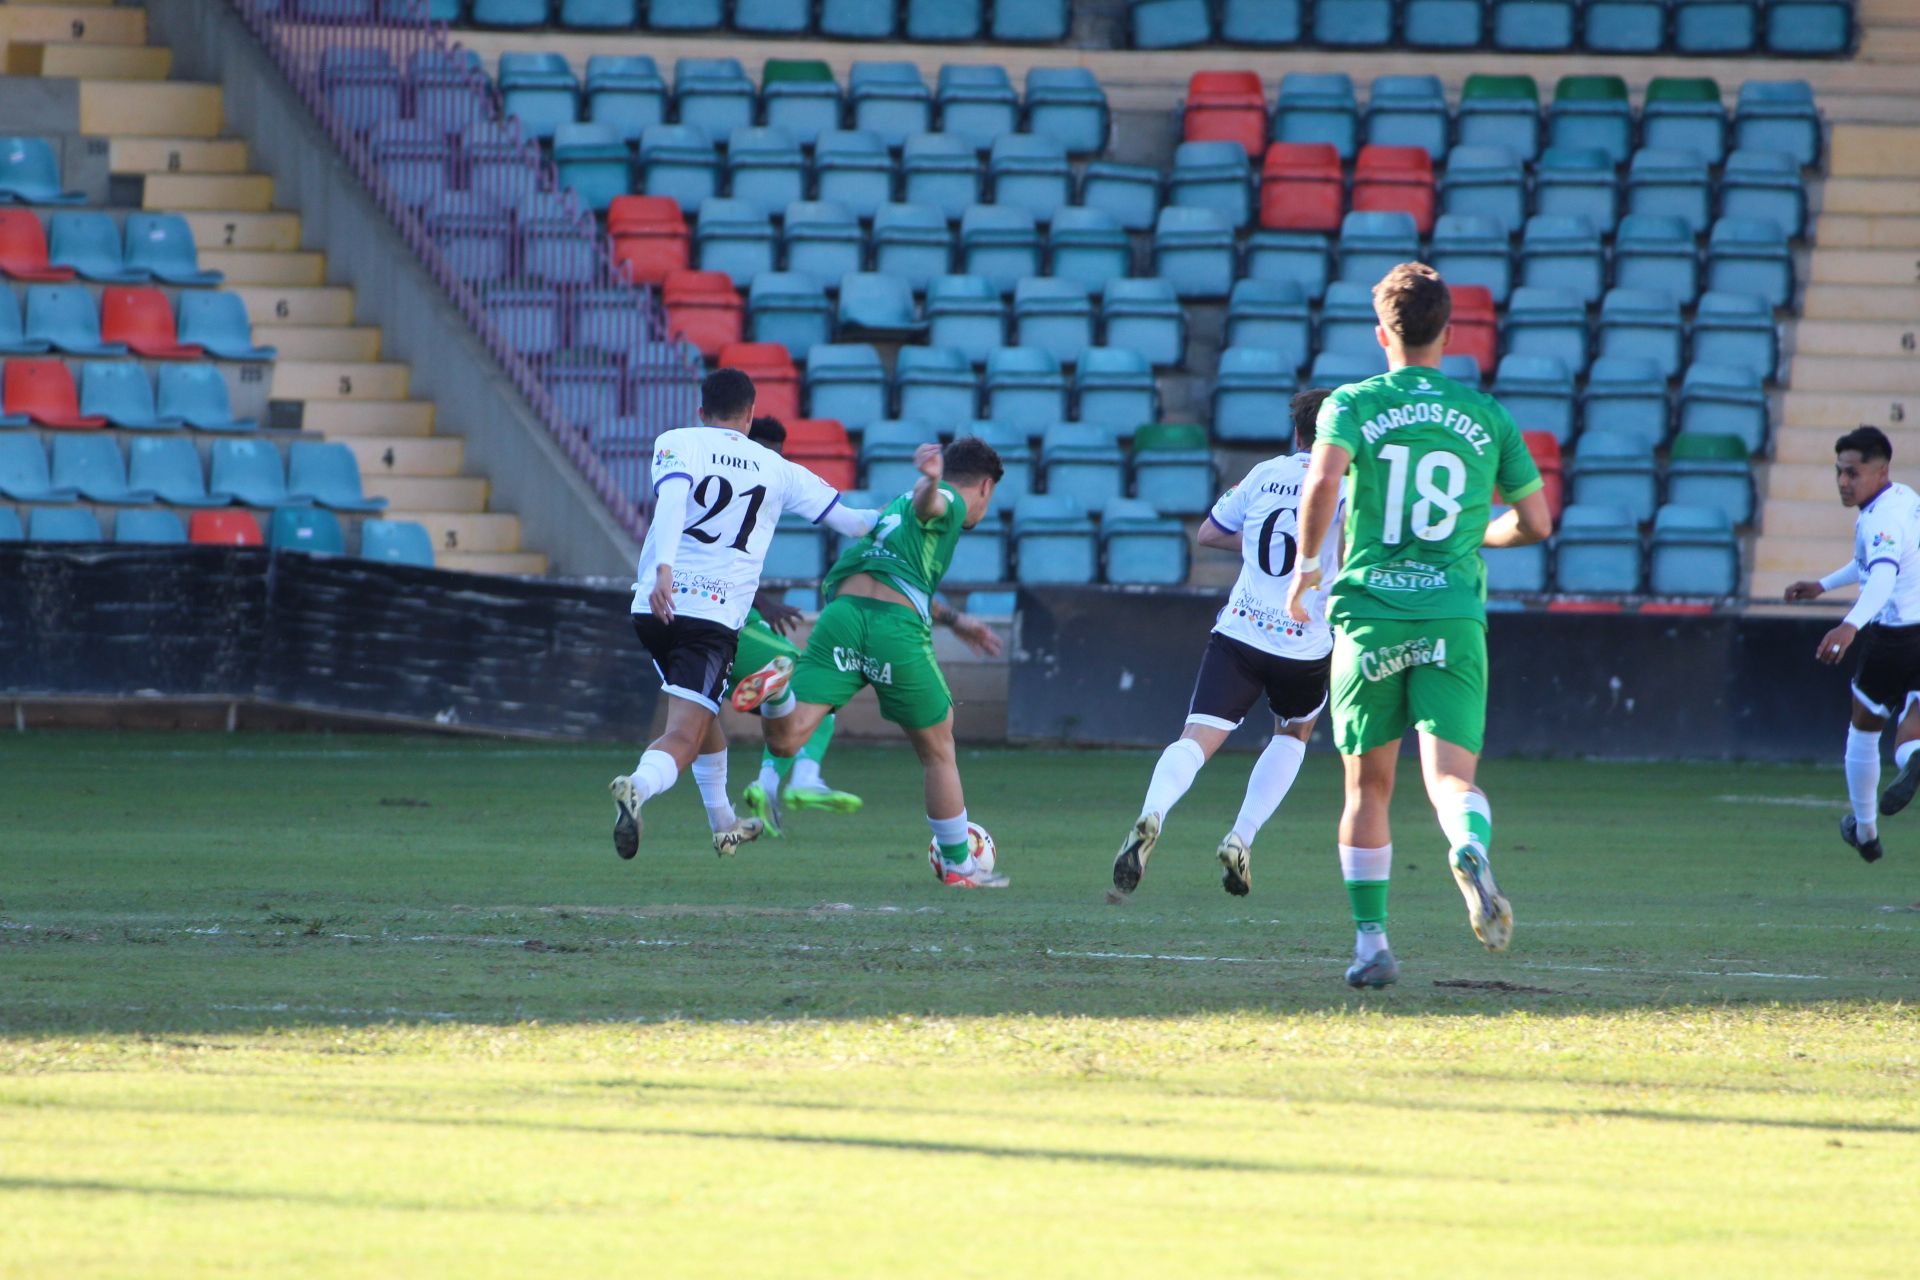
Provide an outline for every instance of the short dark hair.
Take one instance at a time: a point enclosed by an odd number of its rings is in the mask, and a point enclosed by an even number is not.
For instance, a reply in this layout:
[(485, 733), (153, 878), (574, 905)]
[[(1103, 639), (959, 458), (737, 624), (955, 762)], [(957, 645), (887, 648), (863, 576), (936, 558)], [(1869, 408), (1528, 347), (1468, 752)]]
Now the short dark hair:
[(1294, 445), (1296, 450), (1311, 448), (1315, 442), (1317, 433), (1317, 419), (1322, 403), (1331, 393), (1331, 389), (1315, 387), (1300, 391), (1293, 396), (1290, 405), (1290, 411), (1295, 440)]
[(751, 409), (755, 398), (755, 388), (750, 376), (737, 368), (723, 367), (708, 375), (701, 386), (701, 409), (709, 417), (723, 421), (735, 420)]
[(787, 429), (778, 418), (771, 416), (757, 416), (752, 421), (748, 435), (749, 439), (777, 452), (783, 452), (783, 447), (788, 437)]
[(945, 481), (956, 486), (990, 479), (997, 483), (1003, 478), (1004, 468), (998, 452), (984, 440), (973, 436), (961, 436), (945, 447), (943, 454)]
[(1879, 427), (1863, 424), (1839, 437), (1835, 446), (1836, 454), (1848, 451), (1859, 452), (1864, 463), (1879, 460), (1890, 461), (1893, 455), (1891, 440)]
[(1411, 349), (1427, 347), (1438, 341), (1450, 321), (1451, 309), (1450, 291), (1434, 268), (1422, 263), (1410, 262), (1396, 265), (1373, 288), (1373, 300), (1382, 327)]

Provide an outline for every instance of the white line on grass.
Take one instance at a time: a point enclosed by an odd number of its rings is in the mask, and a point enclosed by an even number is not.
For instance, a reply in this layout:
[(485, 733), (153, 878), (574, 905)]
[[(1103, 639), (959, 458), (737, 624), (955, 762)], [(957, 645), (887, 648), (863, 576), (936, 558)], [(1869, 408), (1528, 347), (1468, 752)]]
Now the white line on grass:
[(1716, 801), (1724, 803), (1751, 804), (1815, 808), (1844, 808), (1844, 802), (1836, 797), (1744, 795), (1727, 794), (1714, 797)]
[[(1337, 958), (1212, 956), (1165, 953), (1147, 953), (1064, 951), (1049, 948), (1044, 953), (1053, 958), (1122, 960), (1186, 963), (1253, 964), (1340, 964)], [(1516, 968), (1535, 970), (1601, 973), (1670, 977), (1731, 977), (1813, 981), (1833, 980), (1825, 975), (1752, 971), (1709, 971), (1665, 970), (1620, 966), (1568, 965), (1521, 961), (1511, 963)]]

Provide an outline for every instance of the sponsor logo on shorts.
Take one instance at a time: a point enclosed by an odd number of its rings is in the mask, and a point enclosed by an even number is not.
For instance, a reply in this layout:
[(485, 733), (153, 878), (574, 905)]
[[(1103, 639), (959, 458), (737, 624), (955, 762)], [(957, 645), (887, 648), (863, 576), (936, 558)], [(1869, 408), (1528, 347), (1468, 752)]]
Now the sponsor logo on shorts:
[(843, 673), (858, 673), (871, 683), (878, 685), (893, 685), (891, 663), (878, 661), (863, 653), (846, 647), (836, 646), (833, 650), (833, 658), (836, 668)]
[(1449, 586), (1446, 571), (1432, 566), (1412, 561), (1400, 561), (1374, 566), (1367, 571), (1366, 584), (1372, 590), (1410, 594), (1445, 589)]
[(1410, 667), (1421, 665), (1446, 666), (1446, 638), (1419, 637), (1399, 644), (1378, 650), (1368, 650), (1361, 653), (1359, 663), (1361, 673), (1368, 682), (1378, 682)]

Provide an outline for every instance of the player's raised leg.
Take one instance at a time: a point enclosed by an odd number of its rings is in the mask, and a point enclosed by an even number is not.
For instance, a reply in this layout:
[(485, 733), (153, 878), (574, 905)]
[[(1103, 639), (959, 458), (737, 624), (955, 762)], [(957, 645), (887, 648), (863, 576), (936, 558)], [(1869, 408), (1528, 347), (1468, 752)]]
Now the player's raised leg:
[(1400, 969), (1391, 952), (1387, 932), (1392, 843), (1389, 815), (1400, 744), (1397, 739), (1363, 752), (1343, 755), (1345, 803), (1338, 831), (1339, 860), (1355, 927), (1355, 958), (1345, 974), (1348, 984), (1357, 988), (1381, 988), (1397, 982)]
[(1882, 816), (1892, 816), (1904, 810), (1911, 802), (1916, 791), (1920, 789), (1920, 695), (1910, 696), (1896, 735), (1894, 758), (1898, 772), (1894, 781), (1881, 796), (1879, 809)]

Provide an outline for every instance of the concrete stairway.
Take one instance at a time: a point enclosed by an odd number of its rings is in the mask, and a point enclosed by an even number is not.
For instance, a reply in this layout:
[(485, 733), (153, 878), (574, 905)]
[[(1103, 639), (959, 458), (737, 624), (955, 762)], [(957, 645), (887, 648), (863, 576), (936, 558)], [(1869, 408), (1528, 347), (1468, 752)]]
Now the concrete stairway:
[(226, 273), (225, 286), (245, 301), (256, 343), (277, 346), (280, 358), (267, 370), (249, 366), (240, 375), (269, 377), (270, 421), (346, 442), (358, 457), (366, 491), (390, 500), (389, 518), (419, 521), (431, 532), (439, 567), (485, 573), (544, 574), (548, 558), (522, 546), (518, 516), (488, 510), (488, 480), (465, 472), (461, 439), (436, 433), (433, 403), (411, 398), (409, 365), (382, 359), (382, 331), (355, 323), (353, 289), (330, 282), (325, 254), (303, 249), (300, 213), (276, 207), (273, 179), (251, 170), (245, 142), (223, 136), (220, 86), (170, 81), (169, 51), (147, 45), (146, 14), (139, 8), (70, 3), (58, 5), (0, 4), (0, 36), (11, 73), (71, 77), (80, 80), (81, 131), (104, 144), (117, 195), (143, 208), (181, 213), (192, 227), (203, 265)]

